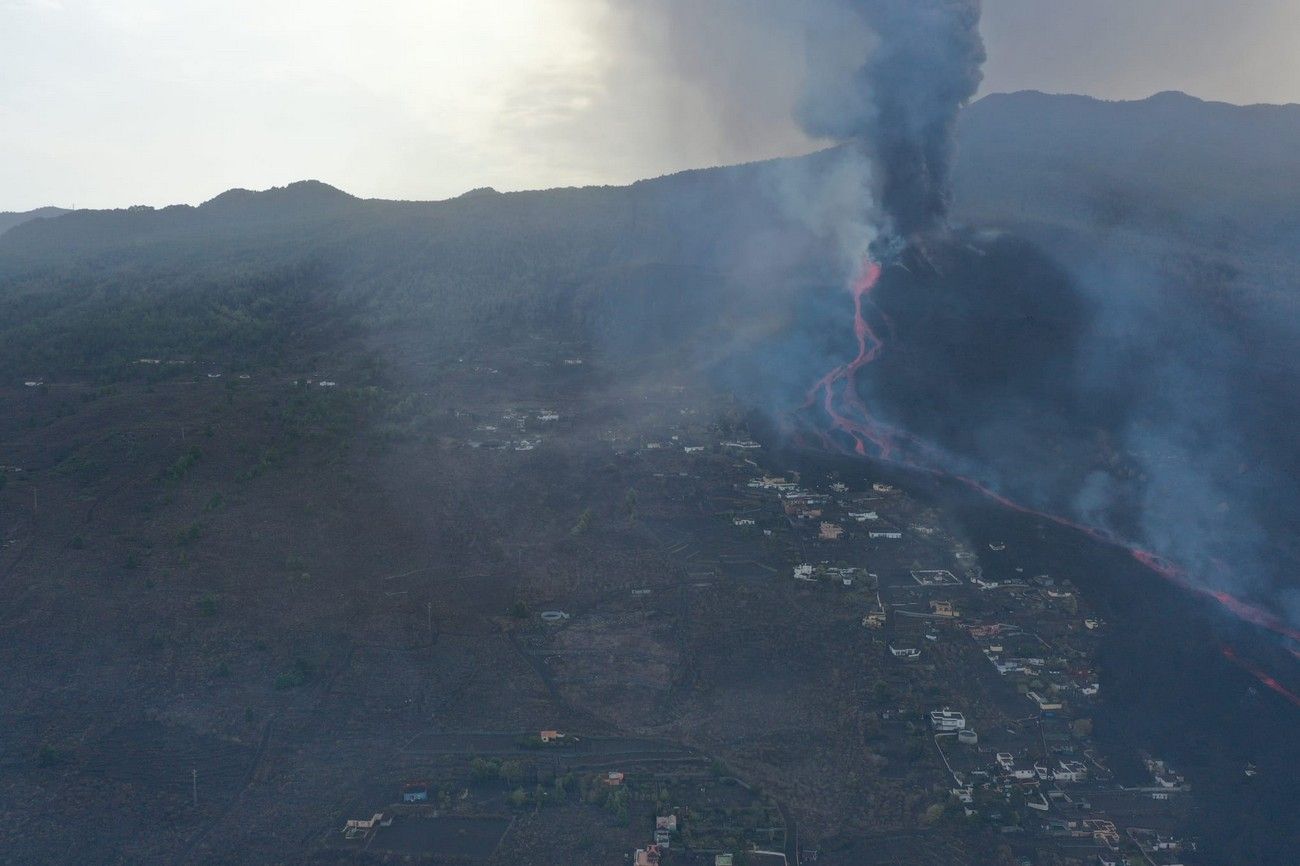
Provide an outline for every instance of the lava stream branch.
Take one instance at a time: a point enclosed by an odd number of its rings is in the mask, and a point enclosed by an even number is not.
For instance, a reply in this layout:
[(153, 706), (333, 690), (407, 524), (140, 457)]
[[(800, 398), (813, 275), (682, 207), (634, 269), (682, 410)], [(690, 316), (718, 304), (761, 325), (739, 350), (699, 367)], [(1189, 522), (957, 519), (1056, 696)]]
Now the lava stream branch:
[[(879, 420), (871, 413), (856, 383), (859, 371), (879, 358), (886, 346), (871, 324), (867, 308), (876, 309), (870, 298), (882, 275), (881, 264), (868, 260), (852, 288), (854, 316), (853, 329), (858, 349), (856, 357), (826, 374), (809, 389), (803, 410), (821, 409), (823, 426), (814, 428), (824, 449), (844, 454), (879, 460), (901, 468), (955, 481), (1003, 507), (1071, 529), (1107, 546), (1123, 550), (1150, 571), (1183, 590), (1218, 604), (1236, 618), (1300, 643), (1300, 631), (1276, 615), (1224, 591), (1207, 588), (1194, 581), (1181, 566), (1121, 538), (1110, 531), (1024, 505), (967, 476), (943, 468), (945, 461), (937, 451), (911, 434)], [(1271, 679), (1251, 670), (1265, 685), (1289, 698), (1295, 697)]]
[(1241, 658), (1233, 648), (1225, 644), (1220, 644), (1220, 651), (1225, 658), (1250, 674), (1261, 683), (1296, 706), (1300, 708), (1300, 697), (1285, 687), (1269, 674)]

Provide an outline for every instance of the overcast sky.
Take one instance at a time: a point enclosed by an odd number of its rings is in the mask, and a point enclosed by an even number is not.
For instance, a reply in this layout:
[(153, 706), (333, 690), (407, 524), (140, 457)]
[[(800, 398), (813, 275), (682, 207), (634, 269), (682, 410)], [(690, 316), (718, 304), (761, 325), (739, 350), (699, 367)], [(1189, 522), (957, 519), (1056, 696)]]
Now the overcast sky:
[[(263, 188), (305, 178), (321, 179), (364, 197), (440, 199), (480, 185), (511, 189), (628, 181), (677, 169), (792, 153), (814, 147), (788, 121), (806, 45), (785, 29), (767, 28), (745, 16), (745, 5), (777, 0), (60, 0), (0, 0), (0, 211), (50, 205), (101, 207), (202, 201), (230, 187)], [(1167, 88), (1232, 102), (1300, 102), (1300, 3), (1295, 0), (985, 0), (984, 33), (990, 50), (985, 93), (1028, 88), (1137, 99)]]

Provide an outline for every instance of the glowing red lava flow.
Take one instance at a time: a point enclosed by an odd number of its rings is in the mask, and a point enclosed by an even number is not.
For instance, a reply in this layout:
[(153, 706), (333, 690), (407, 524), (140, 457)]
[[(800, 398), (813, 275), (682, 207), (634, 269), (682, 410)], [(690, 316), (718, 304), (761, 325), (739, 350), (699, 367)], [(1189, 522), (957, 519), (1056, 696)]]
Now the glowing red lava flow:
[[(1214, 601), (1241, 620), (1299, 642), (1300, 632), (1277, 616), (1221, 590), (1208, 589), (1192, 581), (1181, 567), (1158, 555), (1135, 546), (1108, 531), (1028, 507), (990, 489), (972, 478), (942, 469), (935, 450), (908, 433), (878, 421), (868, 409), (857, 387), (857, 372), (880, 357), (885, 345), (872, 327), (865, 311), (882, 274), (882, 265), (869, 259), (852, 287), (854, 303), (854, 331), (859, 352), (853, 360), (829, 372), (810, 388), (803, 408), (807, 410), (819, 405), (829, 421), (829, 429), (817, 431), (825, 449), (873, 458), (921, 473), (952, 479), (1008, 509), (1046, 520), (1073, 530), (1106, 545), (1127, 551), (1133, 558), (1154, 573), (1186, 591)], [(844, 438), (853, 443), (846, 448)]]
[(1286, 688), (1274, 678), (1262, 670), (1241, 659), (1233, 648), (1225, 644), (1220, 644), (1220, 651), (1224, 657), (1249, 673), (1265, 686), (1286, 699), (1296, 706), (1300, 708), (1300, 697)]
[[(870, 416), (855, 386), (857, 371), (877, 359), (884, 345), (867, 321), (864, 311), (864, 302), (878, 283), (883, 269), (877, 262), (868, 261), (863, 273), (852, 287), (854, 303), (854, 329), (859, 352), (852, 361), (829, 372), (810, 389), (805, 409), (819, 403), (829, 418), (832, 430), (837, 430), (849, 436), (854, 441), (853, 450), (860, 456), (868, 456), (867, 442), (875, 446), (875, 456), (890, 461), (895, 449), (887, 430)], [(838, 384), (840, 397), (847, 403), (846, 410), (862, 417), (860, 422), (840, 412), (836, 405), (836, 388)], [(828, 434), (822, 433), (823, 443), (834, 451), (837, 447)]]

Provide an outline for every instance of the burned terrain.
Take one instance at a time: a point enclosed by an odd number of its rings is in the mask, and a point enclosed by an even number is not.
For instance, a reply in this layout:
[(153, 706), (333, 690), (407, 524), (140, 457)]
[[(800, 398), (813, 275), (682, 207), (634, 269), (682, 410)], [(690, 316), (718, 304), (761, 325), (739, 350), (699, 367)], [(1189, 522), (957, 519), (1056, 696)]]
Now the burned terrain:
[[(955, 461), (914, 466), (789, 432), (817, 379), (854, 359), (856, 321), (827, 238), (793, 221), (771, 190), (834, 167), (838, 156), (691, 173), (622, 188), (477, 195), (442, 203), (367, 202), (314, 182), (261, 193), (233, 191), (197, 208), (76, 213), (22, 224), (0, 235), (0, 659), (8, 677), (0, 704), (0, 861), (20, 863), (441, 863), (884, 864), (1286, 863), (1295, 844), (1294, 644), (1284, 635), (1294, 497), (1260, 510), (1293, 466), (1290, 294), (1273, 294), (1288, 253), (1233, 246), (1200, 224), (1114, 205), (1103, 236), (1075, 221), (1097, 203), (1089, 186), (1055, 212), (1025, 196), (1053, 167), (1009, 181), (1008, 104), (997, 99), (962, 120), (980, 163), (958, 168), (959, 215), (1016, 227), (1016, 235), (971, 230), (927, 251), (928, 270), (904, 256), (888, 261), (872, 322), (886, 346), (857, 396)], [(1127, 542), (1234, 555), (1223, 597), (1135, 558)], [(1249, 446), (1240, 451), (1147, 432), (1221, 430), (1230, 425)], [(1115, 300), (1172, 312), (1150, 343)], [(1203, 463), (1234, 484), (1197, 490), (1170, 483)], [(1120, 293), (1122, 271), (1149, 269), (1159, 298)], [(1242, 407), (1241, 414), (1179, 415), (1189, 381), (1205, 405)], [(1077, 266), (1084, 248), (1117, 263), (1099, 276)], [(1118, 480), (1093, 502), (1086, 481), (1098, 469)], [(997, 468), (999, 501), (967, 467)], [(1253, 333), (1268, 364), (1246, 364)], [(1216, 352), (1188, 354), (1208, 334)]]

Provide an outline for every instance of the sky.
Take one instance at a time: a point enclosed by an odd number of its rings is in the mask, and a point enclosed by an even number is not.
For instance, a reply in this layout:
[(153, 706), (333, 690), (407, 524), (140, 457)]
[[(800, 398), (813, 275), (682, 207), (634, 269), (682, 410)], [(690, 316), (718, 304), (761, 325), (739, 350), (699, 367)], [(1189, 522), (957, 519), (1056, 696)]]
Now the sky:
[[(782, 0), (308, 0), (0, 0), (0, 211), (51, 205), (89, 207), (199, 203), (231, 187), (262, 188), (314, 177), (366, 198), (439, 199), (481, 186), (511, 189), (626, 182), (682, 169), (792, 154), (818, 148), (790, 120), (808, 50), (855, 50), (861, 33), (822, 34), (816, 44), (745, 10)], [(1280, 0), (985, 0), (984, 34), (990, 50), (984, 92), (1036, 89), (1126, 100), (1173, 88), (1228, 102), (1300, 102), (1300, 2)]]

